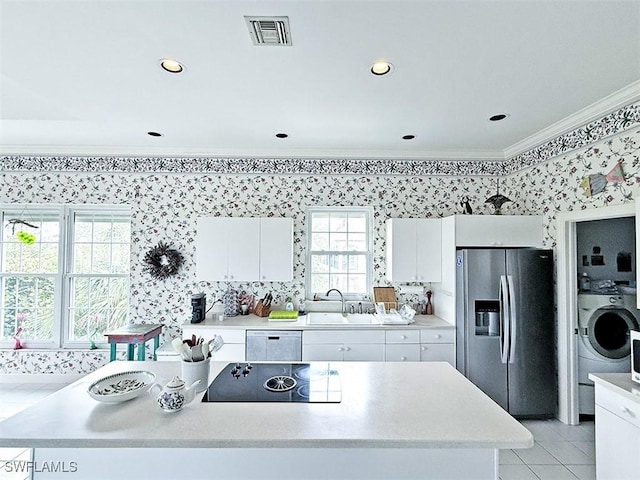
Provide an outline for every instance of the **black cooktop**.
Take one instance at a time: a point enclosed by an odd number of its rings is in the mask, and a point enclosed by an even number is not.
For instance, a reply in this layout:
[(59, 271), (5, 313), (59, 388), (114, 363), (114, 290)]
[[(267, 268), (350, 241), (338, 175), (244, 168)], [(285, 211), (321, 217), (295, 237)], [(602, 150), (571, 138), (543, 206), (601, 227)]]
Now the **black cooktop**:
[(332, 369), (330, 363), (320, 362), (310, 363), (229, 363), (217, 376), (209, 386), (203, 398), (202, 402), (295, 402), (318, 403), (337, 403), (341, 401), (341, 387), (340, 378), (337, 370)]

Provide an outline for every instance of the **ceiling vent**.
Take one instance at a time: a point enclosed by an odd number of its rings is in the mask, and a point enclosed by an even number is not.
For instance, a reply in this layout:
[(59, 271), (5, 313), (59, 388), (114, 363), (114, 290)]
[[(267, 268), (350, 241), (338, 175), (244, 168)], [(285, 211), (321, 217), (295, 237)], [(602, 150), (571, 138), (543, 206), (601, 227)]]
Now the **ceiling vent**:
[(254, 45), (267, 45), (280, 46), (291, 45), (291, 37), (288, 17), (284, 16), (274, 17), (252, 17), (244, 16)]

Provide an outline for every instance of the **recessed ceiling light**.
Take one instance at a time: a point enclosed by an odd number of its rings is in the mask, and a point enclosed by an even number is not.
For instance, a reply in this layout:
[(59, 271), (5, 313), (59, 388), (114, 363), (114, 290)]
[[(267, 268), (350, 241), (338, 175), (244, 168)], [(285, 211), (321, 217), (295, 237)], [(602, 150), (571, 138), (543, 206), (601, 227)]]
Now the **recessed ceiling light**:
[(499, 121), (503, 120), (509, 116), (509, 114), (497, 114), (492, 116), (488, 119), (491, 121)]
[(283, 139), (288, 137), (288, 134), (284, 133), (277, 133), (275, 136), (278, 138)]
[(160, 66), (168, 72), (173, 73), (180, 73), (184, 70), (184, 66), (177, 61), (172, 59), (165, 58), (160, 61)]
[(405, 135), (401, 138), (404, 140), (411, 140), (415, 138), (415, 135), (414, 135), (408, 134), (410, 135)]
[(163, 134), (158, 132), (152, 131), (150, 131), (146, 133), (150, 136), (156, 137), (160, 137), (164, 135)]
[(380, 76), (388, 74), (392, 69), (392, 64), (388, 62), (384, 61), (378, 61), (373, 64), (371, 68), (371, 73), (375, 75)]

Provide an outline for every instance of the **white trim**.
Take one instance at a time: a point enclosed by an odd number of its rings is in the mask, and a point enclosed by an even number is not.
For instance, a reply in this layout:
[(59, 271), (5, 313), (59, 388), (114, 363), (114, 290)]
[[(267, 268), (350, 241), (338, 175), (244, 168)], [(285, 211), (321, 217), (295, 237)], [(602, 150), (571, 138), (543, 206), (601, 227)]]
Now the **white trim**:
[(585, 125), (627, 105), (631, 104), (640, 99), (640, 80), (632, 83), (596, 102), (518, 142), (508, 147), (504, 151), (504, 158), (509, 159), (526, 152), (538, 146), (554, 139), (577, 128)]
[(558, 355), (559, 420), (567, 424), (574, 425), (579, 423), (577, 368), (577, 346), (574, 331), (577, 326), (577, 265), (576, 222), (635, 216), (635, 203), (629, 203), (621, 205), (561, 213), (556, 217), (557, 238), (557, 306), (558, 337), (557, 341)]

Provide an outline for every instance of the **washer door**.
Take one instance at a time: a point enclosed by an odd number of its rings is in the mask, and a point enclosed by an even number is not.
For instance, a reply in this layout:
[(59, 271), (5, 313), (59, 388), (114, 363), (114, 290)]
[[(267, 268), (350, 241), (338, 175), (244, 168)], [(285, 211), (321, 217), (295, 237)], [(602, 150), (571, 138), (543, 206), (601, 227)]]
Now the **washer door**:
[(625, 309), (621, 309), (616, 307), (603, 307), (596, 310), (590, 318), (587, 329), (589, 342), (596, 352), (606, 358), (613, 359), (620, 359), (630, 355), (630, 336), (629, 331), (638, 329), (638, 325), (636, 320), (632, 313)]

